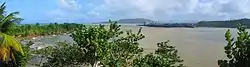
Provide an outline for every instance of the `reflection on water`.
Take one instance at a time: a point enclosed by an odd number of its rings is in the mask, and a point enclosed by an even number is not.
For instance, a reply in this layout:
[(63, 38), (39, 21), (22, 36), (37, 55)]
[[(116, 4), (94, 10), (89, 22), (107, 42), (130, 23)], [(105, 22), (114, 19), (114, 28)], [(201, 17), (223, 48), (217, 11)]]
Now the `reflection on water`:
[[(158, 28), (148, 27), (144, 27), (142, 31), (142, 32), (146, 37), (146, 38), (140, 41), (139, 41), (141, 45), (139, 45), (145, 49), (145, 53), (154, 52), (154, 51), (157, 47), (156, 48), (156, 43), (168, 40), (170, 40), (173, 45), (179, 50), (179, 53), (184, 60), (184, 64), (190, 67), (217, 67), (217, 60), (224, 58), (225, 56), (223, 47), (226, 45), (226, 40), (225, 42), (224, 34), (227, 29), (225, 28)], [(73, 43), (73, 39), (68, 36), (53, 36), (55, 37), (40, 39), (34, 41), (39, 42), (40, 42), (44, 44), (54, 44), (59, 41), (65, 41), (65, 40), (71, 43)], [(140, 28), (136, 26), (123, 26), (122, 28), (127, 30), (128, 29), (132, 29), (132, 31), (136, 31)], [(236, 34), (236, 29), (231, 29), (233, 33), (233, 36), (237, 35)]]

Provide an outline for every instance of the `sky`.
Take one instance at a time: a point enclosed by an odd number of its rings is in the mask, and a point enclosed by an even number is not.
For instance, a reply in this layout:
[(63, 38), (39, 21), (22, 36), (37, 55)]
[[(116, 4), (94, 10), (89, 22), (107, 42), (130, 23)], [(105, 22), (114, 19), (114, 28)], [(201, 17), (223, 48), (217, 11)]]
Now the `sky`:
[(22, 23), (35, 23), (40, 22), (38, 23), (59, 22), (72, 22), (83, 23), (94, 22), (107, 21), (108, 19), (115, 20), (123, 19), (138, 18), (143, 18), (155, 20), (160, 21), (190, 21), (213, 20), (227, 20), (231, 19), (250, 18), (250, 0), (1, 0), (0, 3), (6, 2), (7, 10), (8, 12), (12, 12), (16, 11), (20, 12), (19, 16), (25, 19)]

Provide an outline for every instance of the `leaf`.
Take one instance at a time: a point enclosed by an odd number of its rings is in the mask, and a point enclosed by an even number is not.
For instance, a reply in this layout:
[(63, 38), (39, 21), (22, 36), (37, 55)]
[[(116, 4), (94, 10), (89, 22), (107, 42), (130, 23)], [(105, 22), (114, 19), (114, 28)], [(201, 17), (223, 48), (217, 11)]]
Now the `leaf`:
[(20, 52), (21, 54), (19, 55), (23, 55), (23, 53), (20, 43), (16, 40), (14, 40), (16, 39), (12, 37), (3, 33), (0, 33), (0, 35), (2, 39), (1, 38), (0, 49), (1, 47), (0, 51), (1, 49), (0, 54), (0, 59), (2, 59), (2, 61), (5, 61), (11, 58), (12, 61), (16, 62), (17, 61), (22, 61), (20, 60), (14, 60), (18, 58), (14, 58), (13, 55), (13, 54), (17, 54), (15, 53), (11, 53), (14, 52)]

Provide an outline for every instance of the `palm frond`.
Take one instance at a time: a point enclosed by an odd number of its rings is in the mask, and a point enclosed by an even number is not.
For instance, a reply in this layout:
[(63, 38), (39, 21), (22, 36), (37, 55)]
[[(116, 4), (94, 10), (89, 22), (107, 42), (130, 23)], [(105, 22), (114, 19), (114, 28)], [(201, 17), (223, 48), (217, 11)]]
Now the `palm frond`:
[(23, 20), (23, 19), (15, 17), (18, 13), (19, 15), (19, 12), (14, 12), (9, 14), (1, 20), (0, 23), (1, 32), (5, 32), (4, 31), (6, 32), (7, 28), (11, 26), (11, 24), (19, 23), (19, 22)]
[(21, 44), (14, 38), (13, 37), (3, 33), (0, 33), (1, 40), (0, 41), (0, 60), (4, 61), (8, 61), (10, 59), (14, 61), (15, 61), (15, 58), (13, 57), (15, 53), (12, 53), (16, 51), (16, 52), (20, 52), (23, 56), (23, 50), (22, 52)]
[(1, 28), (0, 26), (1, 30), (1, 32), (4, 33), (8, 31), (13, 25), (18, 24), (24, 19), (21, 18), (16, 18), (3, 24)]
[(5, 7), (5, 3), (6, 5), (5, 1), (0, 7), (0, 8)]
[(15, 15), (19, 14), (19, 12), (13, 12), (7, 15), (7, 16), (2, 19), (2, 21), (0, 21), (1, 22), (0, 25), (2, 28), (2, 25), (8, 21), (10, 21), (14, 19), (15, 19)]
[(6, 7), (4, 2), (0, 7), (0, 60), (1, 62), (10, 61), (14, 61), (15, 64), (17, 62), (15, 61), (20, 61), (20, 57), (15, 57), (18, 56), (23, 56), (24, 54), (22, 50), (21, 44), (13, 37), (6, 34), (5, 33), (10, 27), (12, 25), (15, 23), (19, 23), (22, 19), (15, 16), (20, 13), (18, 12), (14, 12), (7, 14), (5, 10)]
[(12, 18), (14, 19), (10, 21), (15, 23), (19, 24), (21, 21), (25, 20), (23, 19), (18, 17), (14, 17), (16, 18)]
[(4, 2), (0, 7), (0, 15), (4, 15), (5, 11), (4, 11), (6, 7)]

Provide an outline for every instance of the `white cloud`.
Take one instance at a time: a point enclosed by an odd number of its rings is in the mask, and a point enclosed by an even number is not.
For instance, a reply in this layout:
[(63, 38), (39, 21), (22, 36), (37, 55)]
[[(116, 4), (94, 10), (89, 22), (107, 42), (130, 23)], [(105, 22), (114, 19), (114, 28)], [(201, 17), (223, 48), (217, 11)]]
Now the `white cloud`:
[(51, 20), (58, 21), (63, 21), (67, 20), (68, 21), (73, 21), (71, 22), (75, 21), (78, 21), (84, 18), (86, 18), (86, 15), (82, 13), (78, 12), (69, 12), (61, 9), (57, 9), (52, 11), (51, 11), (47, 13), (48, 15), (51, 19)]
[(58, 5), (58, 8), (48, 12), (48, 14), (47, 12), (48, 17), (52, 18), (49, 20), (60, 21), (76, 21), (82, 18), (85, 18), (85, 15), (79, 11), (81, 11), (81, 4), (80, 4), (75, 0), (59, 0), (57, 1)]
[[(114, 18), (132, 18), (139, 17), (152, 19), (159, 20), (220, 20), (229, 19), (234, 18), (232, 19), (241, 18), (250, 18), (250, 10), (249, 5), (250, 7), (250, 1), (248, 0), (106, 0), (101, 4), (99, 4), (99, 6), (93, 8), (91, 11), (98, 12), (101, 17), (106, 15), (109, 14), (109, 17)], [(102, 7), (102, 9), (98, 9), (98, 8)]]
[(77, 10), (81, 8), (81, 5), (79, 4), (74, 0), (58, 0), (59, 7), (62, 9), (71, 10)]
[(87, 14), (91, 16), (100, 16), (100, 13), (93, 11), (89, 11)]
[(111, 18), (112, 19), (137, 18), (146, 18), (150, 19), (163, 21), (174, 20), (186, 21), (209, 20), (222, 20), (231, 19), (246, 18), (250, 18), (250, 0), (77, 0), (79, 1), (73, 0), (58, 0), (58, 2), (59, 8), (50, 12), (49, 11), (49, 15), (53, 15), (53, 17), (59, 17), (65, 19), (73, 19), (77, 18), (84, 19), (94, 19), (96, 18), (107, 19)]

